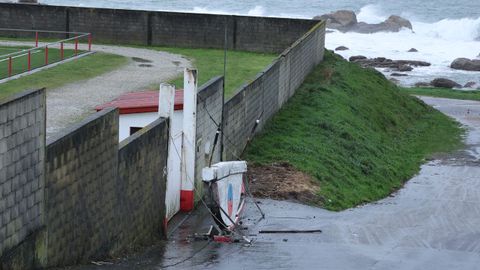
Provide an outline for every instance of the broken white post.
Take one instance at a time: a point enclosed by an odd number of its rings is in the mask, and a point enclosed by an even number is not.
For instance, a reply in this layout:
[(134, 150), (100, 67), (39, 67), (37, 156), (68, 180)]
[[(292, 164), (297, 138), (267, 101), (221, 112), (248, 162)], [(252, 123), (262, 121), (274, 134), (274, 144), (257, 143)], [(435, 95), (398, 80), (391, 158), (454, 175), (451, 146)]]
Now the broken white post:
[[(178, 212), (180, 208), (180, 193), (181, 183), (180, 168), (181, 158), (179, 155), (181, 147), (176, 145), (174, 139), (175, 134), (173, 134), (175, 122), (173, 124), (175, 95), (175, 88), (172, 84), (160, 83), (159, 102), (158, 113), (159, 117), (168, 118), (169, 124), (168, 152), (167, 165), (167, 173), (166, 196), (165, 198), (166, 214), (164, 225), (166, 229), (166, 224), (170, 218)], [(178, 147), (178, 150), (174, 149)]]
[(182, 188), (180, 198), (180, 209), (183, 211), (189, 211), (193, 210), (194, 204), (194, 193), (195, 185), (194, 181), (196, 144), (196, 116), (197, 94), (197, 69), (190, 69), (186, 68), (184, 71), (184, 89), (183, 124), (183, 140), (182, 163)]

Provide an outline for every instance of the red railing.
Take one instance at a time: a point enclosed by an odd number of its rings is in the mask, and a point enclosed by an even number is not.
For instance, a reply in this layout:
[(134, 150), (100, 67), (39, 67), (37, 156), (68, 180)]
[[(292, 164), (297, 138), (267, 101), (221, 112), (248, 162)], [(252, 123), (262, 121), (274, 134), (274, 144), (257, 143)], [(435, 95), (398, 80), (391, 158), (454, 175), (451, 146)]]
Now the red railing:
[[(15, 52), (4, 54), (0, 54), (0, 79), (11, 77), (41, 67), (61, 61), (87, 53), (92, 50), (92, 37), (91, 33), (51, 31), (43, 31), (16, 29), (8, 29), (0, 28), (0, 43), (3, 36), (7, 38), (5, 46), (0, 45), (0, 51), (8, 49), (14, 50), (18, 48)], [(28, 36), (33, 37), (32, 48), (24, 49), (20, 48), (29, 44)], [(72, 37), (56, 40), (51, 36), (70, 36)], [(42, 43), (42, 37), (46, 42)]]

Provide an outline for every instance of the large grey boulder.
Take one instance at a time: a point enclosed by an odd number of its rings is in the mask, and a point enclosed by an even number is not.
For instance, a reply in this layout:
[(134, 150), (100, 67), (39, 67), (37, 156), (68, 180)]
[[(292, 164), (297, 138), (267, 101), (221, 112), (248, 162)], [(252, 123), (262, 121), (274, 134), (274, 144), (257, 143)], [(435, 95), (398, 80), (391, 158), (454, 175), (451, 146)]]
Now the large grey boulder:
[(451, 64), (451, 68), (460, 70), (473, 71), (480, 71), (480, 60), (473, 60), (465, 58), (456, 58)]
[(327, 23), (327, 27), (330, 28), (336, 29), (343, 28), (347, 28), (357, 24), (357, 18), (354, 12), (349, 10), (338, 10), (338, 11), (323, 15), (314, 17), (314, 19), (321, 19), (326, 21)]
[(402, 28), (407, 28), (411, 30), (414, 30), (410, 21), (406, 19), (396, 15), (391, 15), (385, 22), (384, 20), (384, 24), (388, 26), (390, 29), (398, 31)]
[(444, 78), (439, 78), (432, 80), (430, 84), (435, 87), (444, 88), (451, 88), (449, 89), (456, 88), (461, 88), (462, 86), (454, 81)]

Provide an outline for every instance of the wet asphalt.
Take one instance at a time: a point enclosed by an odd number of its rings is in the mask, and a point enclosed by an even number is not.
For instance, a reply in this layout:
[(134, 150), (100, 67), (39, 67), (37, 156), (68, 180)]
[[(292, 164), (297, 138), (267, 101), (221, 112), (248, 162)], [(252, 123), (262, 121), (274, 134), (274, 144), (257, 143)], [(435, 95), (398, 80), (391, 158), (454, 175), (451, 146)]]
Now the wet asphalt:
[[(212, 222), (208, 212), (201, 208), (185, 218), (179, 216), (172, 226), (169, 239), (165, 244), (152, 247), (145, 252), (127, 259), (115, 260), (112, 265), (78, 267), (74, 269), (286, 269), (480, 269), (480, 102), (421, 97), (424, 101), (465, 125), (468, 131), (465, 138), (466, 148), (431, 161), (424, 165), (418, 175), (406, 183), (405, 187), (386, 199), (338, 213), (286, 201), (259, 200), (266, 215), (265, 219), (259, 220), (260, 214), (252, 203), (248, 203), (243, 223), (246, 229), (238, 232), (250, 239), (252, 243), (218, 243), (192, 240), (189, 235), (205, 232)], [(260, 234), (259, 230), (307, 230), (321, 229), (323, 233), (293, 234)]]

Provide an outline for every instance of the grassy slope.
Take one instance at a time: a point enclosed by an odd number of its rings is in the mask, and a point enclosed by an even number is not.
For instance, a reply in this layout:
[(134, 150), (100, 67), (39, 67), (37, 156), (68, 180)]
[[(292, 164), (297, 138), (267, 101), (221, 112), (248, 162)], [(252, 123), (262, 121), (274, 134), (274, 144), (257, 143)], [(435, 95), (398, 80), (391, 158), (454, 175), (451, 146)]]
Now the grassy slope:
[(125, 57), (117, 55), (102, 53), (98, 53), (45, 70), (1, 84), (0, 85), (0, 99), (4, 98), (10, 95), (29, 89), (46, 87), (48, 89), (56, 88), (66, 84), (95, 77), (107, 72), (114, 70), (127, 63), (128, 59)]
[(245, 155), (249, 161), (261, 164), (267, 164), (280, 161), (287, 161), (298, 169), (311, 175), (319, 181), (321, 188), (319, 194), (324, 202), (324, 207), (333, 210), (339, 210), (383, 198), (400, 187), (417, 172), (424, 159), (434, 153), (449, 151), (461, 145), (460, 136), (462, 132), (457, 123), (413, 97), (402, 92), (377, 71), (363, 69), (327, 52), (325, 61), (312, 72), (296, 94), (276, 116), (267, 125), (264, 131), (252, 142)]
[(480, 91), (476, 90), (469, 91), (457, 90), (437, 88), (403, 88), (402, 90), (408, 93), (415, 95), (419, 95), (437, 97), (456, 99), (471, 100), (480, 100)]
[[(255, 77), (255, 75), (268, 66), (277, 55), (271, 54), (265, 54), (236, 51), (228, 51), (227, 56), (227, 66), (225, 88), (226, 95), (229, 96), (233, 94), (236, 89)], [(194, 65), (199, 71), (199, 86), (206, 82), (214, 76), (223, 75), (224, 55), (224, 51), (216, 49), (201, 49), (179, 48), (152, 47), (152, 49), (183, 55), (189, 59), (193, 59)], [(171, 82), (178, 87), (183, 87), (183, 77), (180, 77)]]

